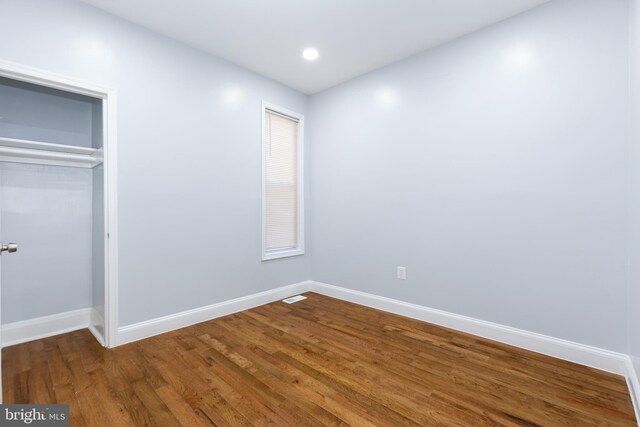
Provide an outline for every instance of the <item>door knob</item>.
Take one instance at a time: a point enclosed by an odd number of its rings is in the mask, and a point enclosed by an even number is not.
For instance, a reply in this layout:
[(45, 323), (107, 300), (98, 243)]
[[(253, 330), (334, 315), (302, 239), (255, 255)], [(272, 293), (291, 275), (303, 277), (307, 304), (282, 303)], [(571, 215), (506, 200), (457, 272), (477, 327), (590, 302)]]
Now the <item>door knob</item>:
[(11, 243), (4, 245), (0, 243), (0, 253), (5, 252), (13, 253), (17, 251), (18, 247), (19, 246), (15, 243)]

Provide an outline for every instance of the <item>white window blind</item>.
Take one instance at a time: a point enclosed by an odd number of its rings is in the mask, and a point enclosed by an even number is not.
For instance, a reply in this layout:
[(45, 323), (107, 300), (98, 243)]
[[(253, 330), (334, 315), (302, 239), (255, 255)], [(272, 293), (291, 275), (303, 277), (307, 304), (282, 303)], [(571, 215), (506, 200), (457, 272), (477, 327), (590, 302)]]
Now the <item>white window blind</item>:
[(265, 108), (264, 175), (265, 221), (264, 240), (265, 254), (299, 250), (300, 246), (299, 225), (299, 199), (300, 195), (298, 185), (298, 146), (299, 120)]

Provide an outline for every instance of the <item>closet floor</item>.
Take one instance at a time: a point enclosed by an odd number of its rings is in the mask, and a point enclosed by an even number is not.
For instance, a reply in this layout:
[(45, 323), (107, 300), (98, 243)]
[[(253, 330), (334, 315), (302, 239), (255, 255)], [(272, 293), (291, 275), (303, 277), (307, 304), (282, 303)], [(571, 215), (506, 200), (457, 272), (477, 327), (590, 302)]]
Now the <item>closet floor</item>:
[(387, 426), (414, 425), (509, 426), (532, 425), (636, 425), (630, 395), (622, 377), (459, 332), (308, 292), (308, 299), (289, 305), (276, 302), (109, 350), (102, 348), (86, 329), (2, 349), (4, 403), (71, 403), (71, 425), (159, 426), (256, 425), (301, 426), (324, 425)]

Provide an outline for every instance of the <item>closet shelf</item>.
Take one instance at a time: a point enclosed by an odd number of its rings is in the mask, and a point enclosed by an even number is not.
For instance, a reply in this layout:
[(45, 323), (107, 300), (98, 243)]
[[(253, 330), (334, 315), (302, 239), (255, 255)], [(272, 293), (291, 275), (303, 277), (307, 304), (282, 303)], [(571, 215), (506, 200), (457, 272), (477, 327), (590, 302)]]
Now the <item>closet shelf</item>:
[(102, 163), (103, 160), (102, 149), (90, 148), (48, 143), (43, 142), (0, 137), (0, 161), (74, 167), (88, 168), (92, 168)]

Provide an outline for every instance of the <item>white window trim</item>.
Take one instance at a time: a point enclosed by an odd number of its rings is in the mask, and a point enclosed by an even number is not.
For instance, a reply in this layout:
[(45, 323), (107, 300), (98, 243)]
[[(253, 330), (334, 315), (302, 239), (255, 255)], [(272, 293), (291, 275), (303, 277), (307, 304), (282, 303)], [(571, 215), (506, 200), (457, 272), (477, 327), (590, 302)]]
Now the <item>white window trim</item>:
[[(304, 219), (305, 215), (304, 204), (304, 115), (295, 112), (273, 104), (263, 101), (262, 104), (262, 205), (262, 261), (266, 261), (270, 260), (302, 255), (304, 254)], [(294, 248), (275, 251), (267, 251), (266, 246), (266, 166), (265, 158), (266, 150), (266, 110), (275, 112), (292, 118), (298, 121), (297, 162), (298, 215), (297, 231), (298, 241), (298, 246)]]

